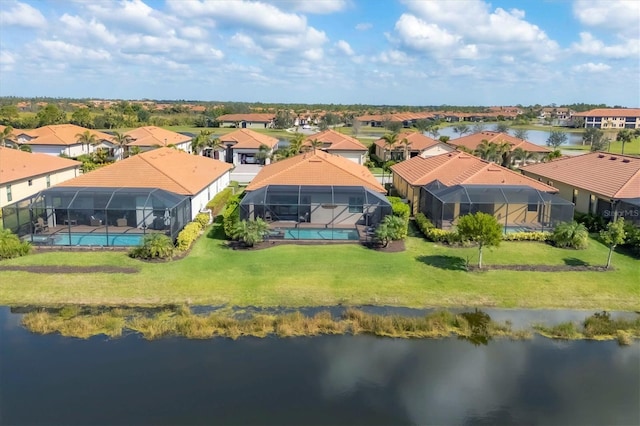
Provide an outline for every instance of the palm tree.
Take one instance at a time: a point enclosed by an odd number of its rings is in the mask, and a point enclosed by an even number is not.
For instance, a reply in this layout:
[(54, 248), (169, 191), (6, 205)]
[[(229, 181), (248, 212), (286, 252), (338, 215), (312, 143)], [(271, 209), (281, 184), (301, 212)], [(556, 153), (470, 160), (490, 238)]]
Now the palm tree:
[(2, 132), (0, 134), (0, 146), (7, 147), (12, 147), (16, 144), (17, 144), (15, 136), (13, 134), (13, 128), (10, 126), (6, 126)]
[(403, 138), (400, 142), (403, 148), (403, 152), (404, 160), (405, 160), (409, 159), (409, 155), (411, 143), (407, 138)]
[(510, 165), (511, 167), (515, 166), (515, 162), (518, 160), (522, 161), (524, 164), (524, 162), (527, 157), (527, 151), (526, 151), (520, 147), (517, 148), (512, 151), (511, 156), (511, 161)]
[(383, 165), (383, 175), (382, 180), (384, 186), (385, 178), (384, 173), (386, 168), (387, 154), (387, 149), (391, 155), (393, 148), (398, 142), (398, 133), (387, 133), (381, 138), (384, 142)]
[(133, 140), (130, 136), (122, 132), (114, 131), (113, 134), (112, 139), (115, 144), (119, 150), (122, 150), (122, 158), (128, 157), (127, 149), (127, 145)]
[(503, 167), (508, 167), (511, 162), (511, 151), (512, 147), (511, 144), (505, 141), (503, 141), (497, 144), (497, 154), (496, 160), (500, 162)]
[(77, 142), (81, 143), (82, 147), (87, 146), (87, 151), (89, 151), (89, 146), (93, 146), (98, 144), (100, 142), (99, 141), (96, 135), (91, 132), (90, 130), (87, 130), (82, 133), (79, 133), (75, 135)]
[(310, 145), (314, 152), (315, 154), (316, 149), (320, 149), (323, 145), (323, 142), (318, 140), (319, 139), (313, 139), (309, 141)]
[(206, 146), (212, 150), (210, 151), (214, 153), (214, 159), (215, 157), (215, 152), (221, 149), (224, 145), (222, 141), (218, 138), (210, 138), (207, 140), (207, 144)]
[(484, 138), (479, 145), (478, 145), (474, 151), (474, 154), (483, 159), (487, 161), (492, 161), (495, 157), (497, 152), (497, 148), (496, 144), (488, 141)]
[(304, 140), (305, 139), (303, 134), (301, 133), (295, 133), (293, 138), (290, 139), (289, 152), (291, 156), (294, 156), (302, 152)]
[(201, 155), (202, 151), (207, 145), (210, 139), (211, 133), (209, 130), (201, 130), (199, 134), (194, 138), (192, 139), (191, 146), (192, 153), (195, 155)]
[(265, 145), (266, 144), (261, 144), (256, 154), (255, 153), (255, 158), (258, 160), (259, 164), (264, 165), (267, 158), (269, 158), (269, 153), (270, 149), (269, 146)]
[(470, 133), (470, 129), (468, 125), (463, 123), (459, 124), (458, 124), (453, 127), (454, 132), (458, 133), (460, 138), (461, 137), (466, 133)]

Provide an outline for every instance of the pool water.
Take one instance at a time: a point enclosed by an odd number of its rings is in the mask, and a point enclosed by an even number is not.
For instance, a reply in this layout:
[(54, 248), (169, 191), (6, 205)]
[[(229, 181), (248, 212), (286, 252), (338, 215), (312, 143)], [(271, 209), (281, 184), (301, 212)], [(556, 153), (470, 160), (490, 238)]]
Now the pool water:
[(284, 239), (309, 240), (359, 240), (359, 235), (357, 229), (328, 229), (322, 228), (318, 229), (312, 228), (307, 228), (303, 229), (288, 229), (284, 234)]
[(53, 236), (52, 244), (55, 245), (74, 246), (78, 245), (83, 246), (133, 246), (140, 245), (144, 237), (144, 234), (113, 234), (73, 233), (71, 234), (62, 234)]

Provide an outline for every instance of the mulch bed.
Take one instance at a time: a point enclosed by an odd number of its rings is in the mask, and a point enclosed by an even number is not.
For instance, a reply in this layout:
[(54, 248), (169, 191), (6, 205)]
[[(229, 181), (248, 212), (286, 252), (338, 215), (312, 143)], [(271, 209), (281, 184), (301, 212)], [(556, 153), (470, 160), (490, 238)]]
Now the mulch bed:
[(589, 271), (604, 272), (613, 270), (613, 268), (606, 269), (604, 266), (578, 265), (484, 265), (481, 270), (477, 266), (469, 265), (468, 267), (468, 271), (473, 272), (480, 272), (490, 270), (508, 270), (521, 271), (544, 272), (564, 272)]
[(45, 265), (23, 266), (0, 265), (0, 271), (21, 271), (33, 273), (59, 274), (80, 273), (118, 273), (133, 274), (139, 272), (138, 268), (113, 266), (71, 266), (66, 265), (62, 266), (54, 265), (49, 266)]

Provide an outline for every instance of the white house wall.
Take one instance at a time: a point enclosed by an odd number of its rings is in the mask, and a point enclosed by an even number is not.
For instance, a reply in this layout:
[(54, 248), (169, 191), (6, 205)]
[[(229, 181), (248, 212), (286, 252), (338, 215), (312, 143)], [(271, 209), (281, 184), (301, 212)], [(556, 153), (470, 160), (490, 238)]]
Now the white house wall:
[(363, 166), (364, 162), (365, 153), (360, 151), (335, 151), (327, 150), (327, 152), (331, 154), (340, 156), (350, 160), (356, 163)]
[[(73, 168), (41, 175), (25, 179), (8, 183), (11, 187), (12, 201), (8, 201), (7, 196), (7, 183), (0, 186), (0, 208), (36, 194), (41, 191), (47, 188), (47, 176), (49, 176), (49, 185), (50, 187), (81, 175), (78, 168)], [(31, 179), (31, 185), (28, 184)]]
[(193, 220), (200, 211), (205, 209), (208, 202), (229, 185), (230, 181), (230, 172), (226, 172), (221, 176), (193, 197), (191, 199), (191, 219)]

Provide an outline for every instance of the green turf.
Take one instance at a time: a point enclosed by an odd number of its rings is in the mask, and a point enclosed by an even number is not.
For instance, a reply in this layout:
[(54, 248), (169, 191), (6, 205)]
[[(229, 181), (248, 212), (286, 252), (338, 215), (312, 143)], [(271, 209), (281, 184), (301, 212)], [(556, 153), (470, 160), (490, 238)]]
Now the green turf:
[[(418, 237), (408, 237), (405, 252), (389, 253), (374, 251), (359, 245), (334, 245), (312, 246), (283, 245), (262, 250), (244, 251), (225, 248), (224, 241), (203, 236), (186, 258), (166, 263), (146, 263), (131, 259), (121, 252), (49, 252), (3, 261), (0, 265), (28, 265), (133, 266), (141, 269), (138, 274), (41, 274), (0, 270), (0, 305), (71, 303), (92, 304), (155, 304), (170, 303), (250, 305), (261, 306), (314, 306), (342, 304), (366, 304), (423, 307), (492, 306), (506, 308), (561, 308), (609, 310), (640, 310), (640, 272), (638, 260), (620, 253), (614, 253), (613, 264), (615, 270), (607, 272), (530, 272), (506, 271), (466, 272), (458, 267), (468, 261), (474, 264), (477, 251), (473, 248), (452, 248), (428, 242)], [(559, 249), (540, 243), (512, 242), (484, 252), (484, 264), (579, 264), (604, 265), (608, 249), (593, 239), (589, 249), (581, 251)]]

